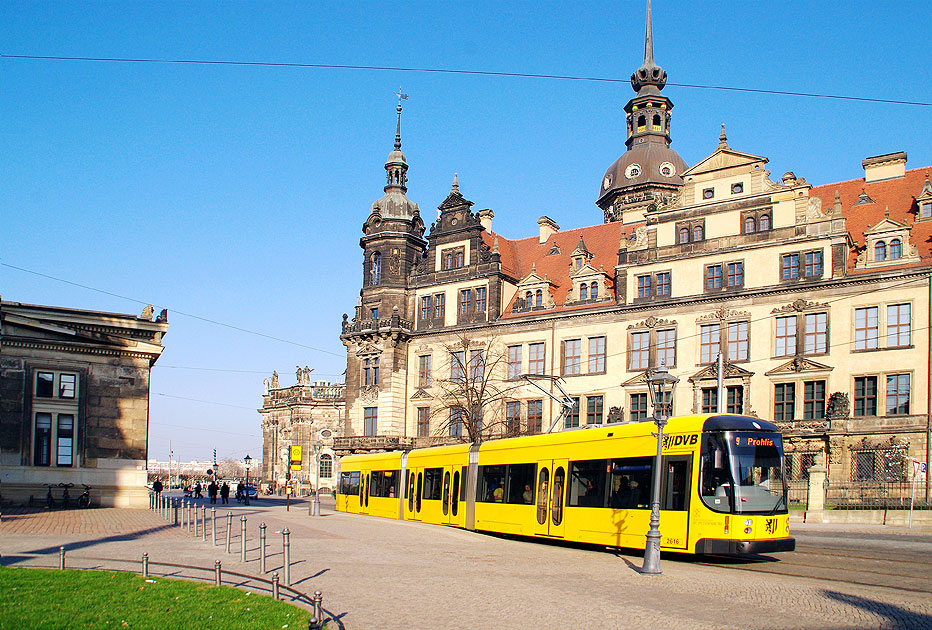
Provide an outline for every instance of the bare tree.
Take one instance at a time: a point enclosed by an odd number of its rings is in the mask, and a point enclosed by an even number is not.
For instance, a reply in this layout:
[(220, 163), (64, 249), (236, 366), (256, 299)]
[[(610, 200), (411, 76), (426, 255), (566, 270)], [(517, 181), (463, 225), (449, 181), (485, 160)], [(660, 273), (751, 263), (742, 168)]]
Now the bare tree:
[(216, 473), (219, 479), (229, 479), (242, 476), (242, 467), (241, 463), (228, 456), (219, 462), (218, 461)]
[(458, 334), (454, 340), (444, 346), (446, 360), (438, 362), (442, 377), (433, 379), (433, 385), (438, 391), (437, 398), (442, 405), (434, 409), (431, 415), (434, 436), (446, 435), (459, 437), (463, 440), (478, 443), (491, 438), (518, 434), (521, 426), (510, 426), (505, 416), (505, 400), (524, 385), (523, 381), (509, 380), (507, 370), (507, 350), (496, 336), (481, 337), (465, 331)]

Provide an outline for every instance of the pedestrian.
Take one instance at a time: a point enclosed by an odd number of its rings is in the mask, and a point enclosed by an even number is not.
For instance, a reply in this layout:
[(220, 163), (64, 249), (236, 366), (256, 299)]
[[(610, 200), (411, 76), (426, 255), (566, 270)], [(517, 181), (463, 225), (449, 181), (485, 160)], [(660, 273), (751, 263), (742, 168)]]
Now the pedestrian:
[(218, 487), (213, 479), (208, 486), (208, 492), (209, 502), (215, 505), (218, 491)]
[(200, 481), (195, 482), (195, 493), (194, 498), (203, 498), (202, 491), (202, 487)]
[(221, 504), (228, 504), (228, 500), (230, 491), (229, 485), (224, 481), (220, 488)]
[(244, 499), (243, 497), (244, 489), (244, 485), (242, 481), (237, 483), (236, 490), (236, 500), (241, 503)]
[(156, 499), (160, 498), (160, 495), (163, 489), (163, 484), (157, 477), (153, 483), (152, 488), (155, 494)]

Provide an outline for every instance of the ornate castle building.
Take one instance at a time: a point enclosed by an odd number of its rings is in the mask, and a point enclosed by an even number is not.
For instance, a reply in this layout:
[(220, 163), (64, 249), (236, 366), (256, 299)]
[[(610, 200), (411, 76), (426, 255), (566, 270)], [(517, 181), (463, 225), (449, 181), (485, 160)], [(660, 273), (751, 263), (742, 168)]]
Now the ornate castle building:
[(493, 231), (491, 210), (475, 212), (456, 181), (428, 232), (417, 205), (407, 198), (407, 159), (401, 150), (400, 105), (395, 145), (386, 162), (387, 185), (362, 226), (363, 272), (360, 300), (351, 318), (345, 315), (341, 337), (347, 348), (346, 435), (334, 441), (338, 454), (463, 439), (461, 404), (452, 405), (446, 384), (460, 382), (473, 371), (474, 382), (500, 384), (488, 406), (480, 410), (488, 436), (548, 430), (560, 407), (520, 377), (530, 373), (562, 378), (575, 406), (556, 430), (612, 421), (635, 422), (650, 419), (646, 379), (661, 364), (681, 380), (673, 402), (675, 414), (715, 412), (745, 413), (776, 422), (785, 434), (791, 475), (802, 475), (817, 453), (825, 454), (831, 480), (903, 477), (902, 455), (929, 461), (930, 404), (930, 297), (932, 293), (932, 190), (927, 169), (907, 169), (905, 152), (865, 158), (863, 178), (815, 186), (791, 172), (772, 178), (765, 157), (732, 148), (723, 129), (709, 156), (690, 166), (671, 147), (672, 102), (663, 93), (667, 73), (654, 61), (649, 6), (644, 61), (630, 79), (635, 96), (625, 104), (626, 149), (598, 181), (597, 203), (604, 223), (562, 230), (552, 218), (540, 216), (535, 236), (513, 239)]

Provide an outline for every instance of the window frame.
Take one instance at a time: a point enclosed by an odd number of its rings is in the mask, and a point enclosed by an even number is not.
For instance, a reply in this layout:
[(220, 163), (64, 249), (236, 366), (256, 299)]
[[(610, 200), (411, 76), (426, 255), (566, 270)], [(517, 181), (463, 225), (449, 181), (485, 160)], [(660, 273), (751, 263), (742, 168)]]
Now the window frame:
[(432, 354), (426, 354), (424, 355), (418, 355), (418, 387), (425, 388), (431, 386), (432, 382)]
[[(587, 403), (586, 425), (602, 424), (604, 417), (604, 395), (600, 394), (595, 395), (590, 395), (586, 397)], [(592, 421), (597, 418), (596, 422)]]
[(587, 374), (604, 374), (606, 371), (607, 347), (607, 338), (604, 334), (588, 337)]
[(564, 339), (561, 343), (562, 348), (561, 375), (566, 376), (576, 376), (582, 374), (582, 347), (581, 338)]
[[(545, 370), (546, 346), (545, 342), (528, 343), (529, 352), (528, 365), (528, 374), (545, 374)], [(539, 369), (539, 371), (535, 371), (535, 369)], [(539, 350), (539, 356), (537, 355)]]
[(522, 350), (523, 346), (519, 344), (507, 346), (507, 380), (514, 380), (522, 378)]

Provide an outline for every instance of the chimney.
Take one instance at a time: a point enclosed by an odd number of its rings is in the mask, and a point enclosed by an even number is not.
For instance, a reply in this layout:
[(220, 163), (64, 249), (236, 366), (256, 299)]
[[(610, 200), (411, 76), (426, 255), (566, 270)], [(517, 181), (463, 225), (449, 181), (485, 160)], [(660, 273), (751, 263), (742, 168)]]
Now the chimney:
[(864, 178), (866, 183), (892, 179), (896, 179), (905, 177), (905, 167), (908, 155), (904, 152), (897, 152), (878, 156), (869, 157), (862, 161), (862, 165), (865, 173)]
[(540, 228), (539, 244), (546, 243), (552, 234), (559, 232), (559, 227), (553, 220), (546, 216), (543, 216), (538, 219), (538, 224)]
[(482, 227), (488, 232), (491, 233), (491, 228), (492, 220), (494, 216), (494, 212), (490, 209), (484, 209), (477, 212)]

